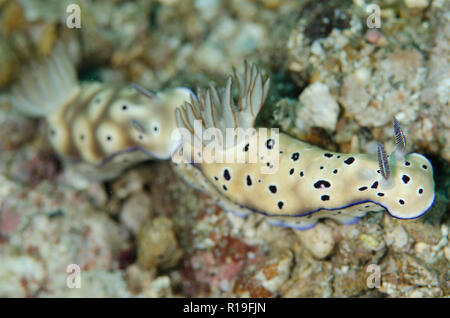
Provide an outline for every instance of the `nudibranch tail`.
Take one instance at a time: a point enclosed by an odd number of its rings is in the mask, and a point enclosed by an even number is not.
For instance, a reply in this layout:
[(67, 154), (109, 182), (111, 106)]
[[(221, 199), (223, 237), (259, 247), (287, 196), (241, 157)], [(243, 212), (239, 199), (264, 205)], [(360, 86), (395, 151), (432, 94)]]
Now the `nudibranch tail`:
[(59, 108), (73, 100), (79, 95), (80, 90), (80, 86), (77, 80), (75, 69), (62, 44), (57, 42), (56, 48), (49, 57), (42, 60), (38, 63), (34, 63), (27, 67), (24, 71), (18, 84), (14, 85), (11, 90), (10, 99), (13, 106), (19, 111), (29, 116), (36, 117), (46, 116), (51, 112)]

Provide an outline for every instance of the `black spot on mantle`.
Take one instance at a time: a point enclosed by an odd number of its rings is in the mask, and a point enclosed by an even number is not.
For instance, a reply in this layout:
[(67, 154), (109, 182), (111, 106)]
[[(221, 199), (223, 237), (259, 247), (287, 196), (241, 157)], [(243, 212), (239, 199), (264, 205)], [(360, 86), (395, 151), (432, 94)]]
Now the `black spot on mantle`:
[(314, 182), (314, 187), (317, 189), (325, 188), (329, 188), (331, 186), (330, 182), (329, 182), (326, 180), (320, 180), (315, 183)]
[(296, 152), (291, 155), (291, 159), (294, 161), (297, 161), (299, 158), (300, 154), (297, 152)]
[(223, 174), (224, 178), (226, 181), (230, 181), (231, 180), (231, 176), (228, 169), (225, 169)]
[(268, 139), (266, 142), (266, 146), (268, 149), (272, 149), (275, 143), (275, 140), (273, 139)]
[(271, 193), (275, 194), (277, 191), (277, 187), (275, 185), (271, 185), (268, 187)]
[(410, 181), (410, 177), (406, 175), (403, 175), (402, 177), (402, 181), (406, 184)]
[(344, 161), (345, 164), (350, 165), (355, 161), (355, 158), (354, 157), (350, 157), (345, 160)]
[(251, 175), (247, 175), (246, 182), (248, 186), (251, 186), (252, 184), (252, 180), (250, 176)]

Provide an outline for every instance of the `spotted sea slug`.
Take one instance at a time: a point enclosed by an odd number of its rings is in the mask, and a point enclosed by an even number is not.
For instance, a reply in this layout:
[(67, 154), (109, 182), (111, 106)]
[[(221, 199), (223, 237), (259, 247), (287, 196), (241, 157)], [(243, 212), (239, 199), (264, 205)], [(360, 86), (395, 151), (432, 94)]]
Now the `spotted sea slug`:
[[(387, 211), (391, 216), (401, 219), (412, 219), (423, 215), (434, 203), (434, 185), (432, 164), (423, 156), (416, 153), (404, 154), (404, 137), (398, 122), (394, 120), (397, 148), (392, 155), (387, 156), (383, 146), (379, 144), (378, 155), (337, 153), (321, 149), (282, 133), (278, 134), (258, 128), (239, 142), (235, 142), (231, 147), (224, 147), (222, 138), (217, 139), (218, 149), (212, 150), (210, 154), (220, 151), (226, 153), (233, 152), (230, 158), (241, 152), (245, 160), (238, 162), (214, 162), (201, 160), (212, 139), (201, 140), (200, 147), (193, 146), (193, 140), (201, 138), (195, 128), (196, 120), (204, 129), (211, 128), (225, 135), (227, 128), (252, 128), (269, 91), (269, 79), (265, 80), (255, 66), (250, 67), (246, 63), (243, 75), (236, 73), (229, 77), (225, 88), (219, 91), (212, 87), (205, 91), (199, 91), (197, 99), (192, 98), (176, 111), (177, 124), (183, 132), (183, 143), (174, 155), (176, 168), (188, 183), (214, 197), (224, 209), (245, 216), (251, 213), (257, 213), (266, 216), (269, 224), (303, 230), (313, 227), (320, 218), (331, 218), (345, 224), (353, 224), (369, 211)], [(236, 105), (232, 96), (233, 79), (239, 92)], [(258, 158), (256, 162), (249, 160), (252, 154)], [(270, 171), (263, 173), (264, 167)], [(272, 158), (277, 158), (277, 164)]]
[(75, 69), (62, 45), (58, 44), (53, 53), (45, 60), (31, 65), (11, 91), (11, 103), (18, 110), (30, 116), (46, 118), (48, 125), (48, 136), (50, 143), (65, 163), (73, 164), (77, 170), (90, 179), (105, 180), (116, 176), (129, 166), (137, 162), (153, 158), (160, 159), (169, 159), (173, 150), (181, 140), (170, 136), (176, 127), (174, 110), (190, 97), (191, 91), (186, 88), (171, 89), (155, 94), (149, 92), (137, 85), (118, 87), (98, 82), (80, 83), (77, 79)]

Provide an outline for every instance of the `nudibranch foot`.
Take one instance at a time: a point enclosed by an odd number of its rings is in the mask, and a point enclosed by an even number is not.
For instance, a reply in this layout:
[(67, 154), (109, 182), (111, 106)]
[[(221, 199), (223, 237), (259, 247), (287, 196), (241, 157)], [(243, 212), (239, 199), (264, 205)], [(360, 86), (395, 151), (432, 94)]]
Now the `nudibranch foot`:
[(342, 220), (341, 218), (340, 222), (341, 224), (346, 225), (353, 225), (358, 223), (361, 219), (361, 217), (353, 217), (346, 220)]
[(267, 221), (270, 225), (278, 227), (291, 228), (295, 230), (297, 230), (304, 231), (312, 228), (316, 225), (317, 221), (294, 217), (270, 217), (272, 218), (267, 218)]

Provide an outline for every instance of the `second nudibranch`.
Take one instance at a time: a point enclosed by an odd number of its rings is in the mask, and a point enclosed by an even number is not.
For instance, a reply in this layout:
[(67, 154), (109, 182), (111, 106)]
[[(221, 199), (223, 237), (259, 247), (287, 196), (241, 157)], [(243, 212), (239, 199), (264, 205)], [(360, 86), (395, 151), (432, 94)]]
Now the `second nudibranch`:
[(138, 86), (118, 87), (98, 82), (78, 83), (74, 67), (63, 48), (59, 45), (50, 57), (38, 64), (34, 64), (21, 78), (19, 83), (12, 88), (11, 101), (16, 109), (30, 116), (46, 118), (48, 125), (48, 137), (51, 144), (63, 161), (74, 166), (77, 170), (90, 179), (103, 180), (115, 177), (132, 164), (149, 159), (169, 159), (173, 151), (182, 140), (174, 134), (176, 126), (174, 115), (175, 108), (181, 105), (190, 98), (191, 92), (188, 88), (176, 88), (153, 94)]
[[(378, 155), (337, 153), (318, 148), (282, 133), (278, 134), (261, 128), (255, 129), (244, 138), (227, 147), (223, 144), (228, 128), (251, 129), (268, 93), (269, 80), (264, 80), (255, 66), (250, 67), (246, 64), (243, 76), (234, 71), (234, 82), (238, 85), (239, 94), (237, 104), (232, 99), (232, 76), (228, 80), (226, 87), (219, 92), (213, 87), (205, 91), (199, 91), (197, 99), (192, 99), (176, 111), (177, 123), (183, 133), (183, 143), (173, 159), (178, 170), (188, 183), (214, 197), (224, 209), (245, 216), (251, 213), (257, 213), (266, 217), (271, 224), (303, 230), (313, 227), (320, 218), (331, 218), (346, 224), (352, 224), (369, 211), (387, 211), (391, 216), (401, 219), (417, 218), (429, 210), (434, 200), (434, 185), (432, 164), (423, 156), (416, 153), (404, 154), (404, 137), (396, 120), (394, 125), (397, 145), (395, 153), (388, 157), (383, 146), (379, 144)], [(202, 129), (213, 128), (214, 138), (199, 135), (198, 122)], [(213, 161), (217, 152), (223, 153), (222, 160), (230, 153), (231, 161)], [(235, 161), (240, 153), (242, 161)], [(212, 142), (216, 143), (216, 148), (210, 147)], [(207, 161), (206, 154), (212, 155)], [(199, 141), (195, 147), (195, 140)]]

